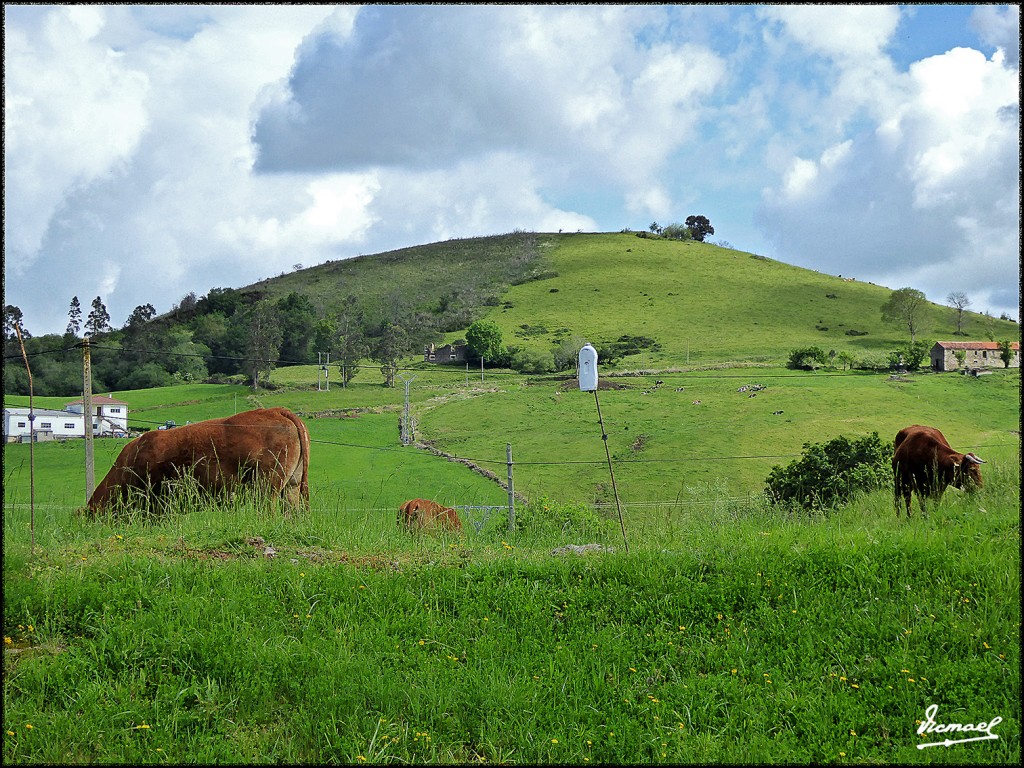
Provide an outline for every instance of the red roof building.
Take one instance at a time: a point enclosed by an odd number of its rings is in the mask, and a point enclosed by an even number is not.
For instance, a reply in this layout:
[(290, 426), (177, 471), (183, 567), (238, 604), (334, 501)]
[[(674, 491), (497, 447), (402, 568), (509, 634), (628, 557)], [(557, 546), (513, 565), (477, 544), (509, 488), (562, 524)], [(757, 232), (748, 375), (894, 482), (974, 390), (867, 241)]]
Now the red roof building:
[[(999, 341), (938, 341), (933, 347), (930, 353), (931, 366), (934, 371), (949, 371), (964, 368), (1004, 368)], [(1020, 367), (1020, 345), (1017, 341), (1011, 343), (1012, 356), (1009, 367)]]

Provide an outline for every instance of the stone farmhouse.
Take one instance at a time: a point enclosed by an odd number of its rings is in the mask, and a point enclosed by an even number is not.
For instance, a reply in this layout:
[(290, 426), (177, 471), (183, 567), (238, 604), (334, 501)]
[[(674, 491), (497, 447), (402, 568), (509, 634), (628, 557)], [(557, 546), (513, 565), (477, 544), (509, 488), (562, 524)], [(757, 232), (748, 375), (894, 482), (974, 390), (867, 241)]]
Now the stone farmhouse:
[[(63, 410), (43, 409), (37, 408), (31, 409), (34, 416), (31, 433), (36, 441), (45, 441), (59, 439), (85, 438), (84, 398), (66, 404)], [(91, 397), (93, 414), (93, 435), (98, 436), (125, 436), (128, 432), (127, 422), (128, 412), (127, 403), (108, 396), (99, 395)], [(27, 442), (30, 438), (29, 407), (9, 407), (4, 409), (3, 434), (4, 442)]]
[[(930, 352), (931, 368), (936, 371), (950, 371), (962, 368), (956, 356), (957, 351), (964, 353), (963, 368), (1003, 368), (1004, 364), (1001, 357), (999, 343), (994, 341), (940, 341), (935, 343)], [(1013, 354), (1009, 367), (1020, 367), (1020, 346), (1018, 342), (1012, 342), (1011, 347)]]
[(464, 362), (466, 359), (466, 353), (467, 345), (463, 344), (447, 344), (439, 348), (432, 344), (424, 346), (424, 362), (441, 363)]

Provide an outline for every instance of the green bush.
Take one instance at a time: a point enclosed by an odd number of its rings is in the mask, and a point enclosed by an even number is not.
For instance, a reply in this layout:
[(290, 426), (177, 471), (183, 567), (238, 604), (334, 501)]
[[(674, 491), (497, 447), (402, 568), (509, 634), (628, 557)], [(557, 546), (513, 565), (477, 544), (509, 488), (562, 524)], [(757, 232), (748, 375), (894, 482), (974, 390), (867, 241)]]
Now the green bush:
[(879, 489), (891, 483), (891, 445), (883, 443), (876, 431), (867, 436), (851, 439), (841, 435), (826, 443), (805, 443), (802, 457), (790, 463), (787, 467), (774, 466), (766, 480), (768, 498), (777, 505), (796, 505), (808, 510), (830, 509), (847, 502), (857, 493)]
[(887, 358), (888, 366), (892, 371), (904, 367), (909, 370), (916, 370), (929, 357), (930, 351), (930, 345), (921, 341), (908, 344), (891, 352)]
[(595, 346), (600, 363), (611, 364), (628, 355), (636, 355), (646, 351), (654, 352), (661, 350), (661, 345), (653, 338), (641, 335), (634, 336), (626, 334), (613, 341), (606, 341), (598, 342)]
[(510, 348), (508, 366), (514, 370), (526, 374), (538, 374), (549, 373), (555, 371), (554, 357), (550, 351), (535, 351), (516, 348)]
[(828, 357), (825, 351), (819, 347), (813, 346), (812, 347), (802, 348), (791, 351), (787, 365), (790, 368), (813, 370), (818, 367), (825, 365), (828, 361)]

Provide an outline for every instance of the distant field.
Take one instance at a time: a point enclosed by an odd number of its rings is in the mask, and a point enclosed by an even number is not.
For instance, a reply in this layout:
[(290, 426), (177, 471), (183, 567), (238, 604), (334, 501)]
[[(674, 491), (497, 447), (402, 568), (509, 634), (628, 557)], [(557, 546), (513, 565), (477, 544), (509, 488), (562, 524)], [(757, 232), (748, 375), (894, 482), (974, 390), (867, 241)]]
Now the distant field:
[[(938, 426), (958, 450), (974, 450), (992, 464), (1017, 461), (1020, 445), (1020, 371), (1016, 368), (975, 379), (954, 374), (917, 374), (898, 381), (887, 374), (827, 371), (815, 373), (762, 368), (601, 378), (619, 388), (603, 390), (598, 395), (621, 499), (627, 503), (666, 502), (695, 495), (746, 498), (760, 493), (771, 467), (797, 458), (805, 443), (825, 442), (840, 435), (863, 436), (875, 431), (887, 442), (902, 427), (915, 422)], [(130, 424), (153, 427), (171, 418), (181, 424), (260, 406), (284, 405), (305, 416), (313, 437), (312, 490), (371, 504), (394, 505), (409, 497), (437, 495), (454, 503), (480, 504), (479, 498), (502, 499), (504, 490), (460, 465), (449, 463), (400, 442), (403, 388), (388, 389), (373, 381), (371, 371), (345, 388), (316, 391), (314, 367), (284, 369), (274, 375), (295, 382), (288, 388), (254, 394), (242, 387), (194, 385), (118, 394), (129, 403)], [(470, 460), (505, 479), (507, 445), (512, 445), (516, 491), (529, 498), (547, 497), (561, 501), (609, 504), (614, 502), (594, 396), (559, 377), (530, 377), (485, 371), (485, 381), (456, 369), (419, 368), (409, 371), (411, 412), (417, 441), (426, 441), (446, 453)], [(122, 442), (97, 441), (97, 480), (113, 461)], [(64, 446), (39, 445), (41, 467), (51, 457), (68, 457), (81, 448), (72, 442)], [(74, 467), (61, 465), (61, 473), (47, 488), (60, 489), (77, 481)], [(8, 468), (17, 467), (28, 446), (8, 446)], [(27, 402), (27, 398), (7, 398), (12, 404)]]
[[(4, 446), (4, 764), (315, 763), (689, 764), (704, 763), (1018, 764), (1020, 760), (1020, 371), (1000, 371), (977, 379), (950, 374), (799, 373), (770, 367), (662, 373), (643, 377), (602, 375), (601, 409), (624, 510), (625, 539), (616, 519), (595, 398), (564, 379), (417, 367), (406, 369), (416, 438), (504, 477), (506, 443), (513, 446), (518, 501), (514, 531), (504, 510), (463, 512), (462, 535), (408, 536), (394, 525), (399, 502), (420, 495), (453, 505), (503, 505), (506, 490), (475, 471), (399, 441), (404, 389), (385, 389), (371, 368), (348, 387), (317, 392), (314, 366), (277, 371), (274, 391), (201, 385), (117, 393), (139, 428), (227, 415), (250, 407), (284, 405), (301, 413), (311, 430), (311, 508), (286, 517), (247, 505), (192, 502), (160, 520), (90, 518), (77, 513), (84, 501), (84, 442), (36, 444), (32, 471), (28, 444)], [(959, 450), (974, 449), (985, 459), (985, 487), (974, 495), (951, 490), (927, 519), (896, 517), (889, 488), (867, 494), (828, 514), (796, 514), (768, 507), (759, 493), (771, 465), (795, 459), (804, 443), (878, 431), (884, 440), (912, 421), (938, 425)], [(993, 741), (919, 750), (917, 724), (936, 703), (943, 723), (1001, 719)], [(94, 446), (99, 480), (125, 441), (100, 438)]]

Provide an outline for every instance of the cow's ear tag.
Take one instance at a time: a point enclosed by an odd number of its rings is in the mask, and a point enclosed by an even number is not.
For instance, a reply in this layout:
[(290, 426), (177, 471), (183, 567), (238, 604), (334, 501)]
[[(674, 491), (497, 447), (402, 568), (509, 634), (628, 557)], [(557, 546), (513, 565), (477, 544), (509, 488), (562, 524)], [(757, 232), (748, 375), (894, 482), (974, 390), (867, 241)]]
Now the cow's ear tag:
[(598, 357), (595, 348), (587, 342), (581, 349), (578, 356), (579, 369), (578, 374), (579, 386), (581, 391), (596, 391), (598, 387), (598, 378), (597, 367)]

